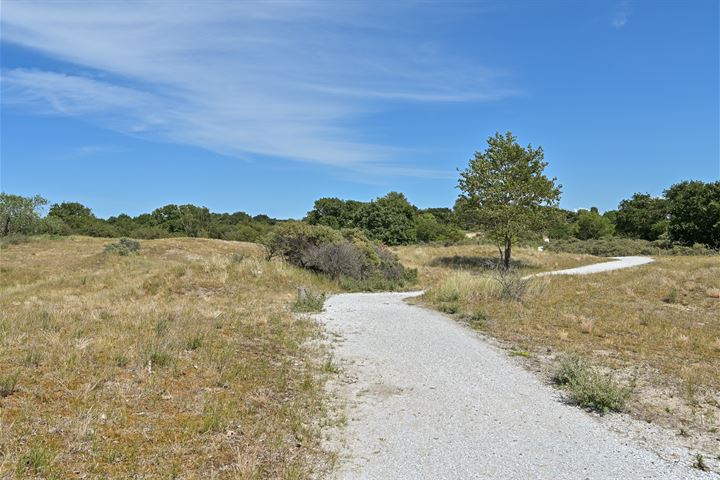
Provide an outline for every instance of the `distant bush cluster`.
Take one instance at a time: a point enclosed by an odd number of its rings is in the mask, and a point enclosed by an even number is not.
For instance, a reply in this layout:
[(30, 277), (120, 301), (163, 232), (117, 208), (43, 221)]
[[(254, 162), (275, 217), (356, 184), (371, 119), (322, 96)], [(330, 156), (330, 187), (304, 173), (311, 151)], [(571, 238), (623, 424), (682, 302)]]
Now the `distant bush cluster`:
[(404, 269), (393, 253), (381, 244), (371, 241), (360, 229), (347, 229), (339, 230), (320, 225), (311, 225), (304, 222), (287, 222), (277, 226), (265, 242), (268, 258), (279, 257), (294, 265), (327, 275), (342, 282), (348, 289), (374, 289), (373, 286), (392, 287), (400, 288), (415, 279), (416, 271)]
[(644, 255), (709, 255), (718, 254), (718, 252), (702, 244), (695, 244), (691, 246), (687, 246), (665, 240), (650, 241), (646, 240), (617, 237), (582, 240), (575, 239), (555, 240), (546, 247), (548, 251), (582, 254), (610, 257)]
[(304, 219), (310, 224), (327, 226), (337, 229), (355, 228), (363, 231), (370, 239), (379, 241), (387, 245), (400, 245), (441, 241), (454, 242), (463, 239), (464, 235), (457, 225), (453, 211), (448, 208), (433, 208), (422, 210), (411, 204), (403, 193), (391, 192), (386, 195), (370, 202), (363, 202), (333, 198), (322, 198), (316, 201), (313, 208)]
[(121, 238), (118, 242), (107, 244), (103, 252), (110, 254), (114, 254), (122, 256), (127, 256), (139, 252), (140, 248), (140, 244), (138, 241), (127, 238)]

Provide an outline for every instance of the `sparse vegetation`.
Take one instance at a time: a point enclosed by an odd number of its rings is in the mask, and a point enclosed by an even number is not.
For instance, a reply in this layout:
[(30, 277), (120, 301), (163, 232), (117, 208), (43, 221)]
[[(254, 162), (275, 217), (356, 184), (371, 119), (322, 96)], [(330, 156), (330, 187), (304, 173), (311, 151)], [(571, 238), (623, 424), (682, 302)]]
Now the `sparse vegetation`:
[(600, 373), (597, 369), (592, 367), (580, 356), (576, 354), (569, 354), (562, 359), (558, 368), (552, 379), (559, 385), (567, 387), (572, 401), (580, 406), (603, 414), (611, 411), (618, 412), (624, 410), (625, 402), (630, 392), (628, 388), (622, 386), (609, 374)]
[[(311, 318), (294, 318), (288, 307), (295, 298), (297, 284), (315, 291), (335, 292), (338, 286), (330, 280), (279, 261), (266, 261), (259, 245), (203, 239), (144, 240), (139, 254), (122, 257), (102, 253), (107, 240), (82, 237), (48, 238), (36, 237), (32, 242), (3, 247), (0, 286), (0, 452), (0, 477), (16, 473), (19, 477), (70, 478), (80, 472), (94, 478), (161, 478), (209, 476), (243, 478), (304, 478), (318, 476), (331, 459), (321, 448), (319, 423), (325, 412), (323, 378), (332, 367), (324, 364), (326, 353), (307, 341), (320, 332)], [(241, 263), (232, 259), (237, 252), (244, 254)]]
[(8, 374), (10, 375), (5, 375), (0, 378), (0, 397), (7, 397), (11, 395), (15, 392), (17, 384), (18, 374)]
[(293, 303), (292, 308), (293, 311), (299, 313), (309, 313), (322, 312), (325, 300), (325, 294), (323, 293), (313, 294), (315, 293), (303, 289), (299, 294), (297, 300)]
[(561, 252), (609, 257), (621, 256), (648, 255), (656, 256), (661, 255), (680, 255), (684, 256), (701, 255), (718, 255), (718, 251), (709, 248), (701, 244), (696, 244), (692, 246), (686, 246), (662, 240), (652, 241), (624, 238), (605, 238), (599, 239), (577, 240), (579, 239), (555, 240), (548, 245), (547, 250), (551, 252)]
[(121, 238), (119, 241), (106, 245), (104, 252), (110, 254), (116, 254), (121, 256), (125, 256), (138, 253), (140, 249), (140, 242), (127, 238)]
[(693, 463), (693, 467), (702, 471), (709, 471), (709, 468), (705, 461), (704, 456), (699, 453), (695, 455)]

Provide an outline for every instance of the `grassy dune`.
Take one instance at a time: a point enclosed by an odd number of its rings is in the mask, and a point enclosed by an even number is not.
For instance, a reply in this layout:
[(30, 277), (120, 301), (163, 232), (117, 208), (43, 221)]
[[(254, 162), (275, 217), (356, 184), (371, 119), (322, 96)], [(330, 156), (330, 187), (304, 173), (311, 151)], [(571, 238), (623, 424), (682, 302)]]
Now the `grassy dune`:
[(171, 239), (143, 241), (139, 255), (123, 256), (103, 254), (103, 247), (112, 240), (71, 237), (60, 239), (35, 239), (27, 244), (4, 246), (1, 251), (0, 323), (0, 476), (159, 478), (304, 478), (322, 469), (327, 457), (319, 446), (319, 425), (313, 420), (323, 417), (322, 351), (305, 343), (321, 334), (313, 320), (295, 320), (288, 308), (298, 285), (331, 292), (335, 287), (314, 275), (276, 262), (265, 262), (257, 245), (204, 239)]
[[(633, 388), (627, 409), (641, 418), (668, 426), (683, 434), (703, 437), (710, 449), (717, 449), (715, 438), (720, 427), (720, 269), (719, 257), (658, 257), (655, 263), (638, 268), (585, 276), (559, 276), (534, 279), (528, 285), (522, 302), (499, 298), (499, 283), (481, 270), (462, 268), (463, 260), (443, 265), (436, 260), (450, 256), (472, 258), (484, 255), (491, 247), (467, 247), (399, 249), (401, 257), (419, 268), (427, 293), (422, 301), (438, 309), (453, 313), (474, 327), (496, 338), (517, 355), (528, 356), (541, 368), (552, 369), (560, 352), (577, 352)], [(524, 272), (575, 266), (588, 260), (583, 256), (572, 256), (521, 250), (517, 256)], [(590, 262), (607, 260), (590, 258)]]

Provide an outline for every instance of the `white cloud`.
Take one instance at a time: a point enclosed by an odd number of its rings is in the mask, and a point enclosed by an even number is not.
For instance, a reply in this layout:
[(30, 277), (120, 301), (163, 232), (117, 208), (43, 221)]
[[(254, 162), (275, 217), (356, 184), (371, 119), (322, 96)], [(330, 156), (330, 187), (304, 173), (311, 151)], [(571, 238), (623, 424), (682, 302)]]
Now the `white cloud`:
[(623, 28), (627, 23), (629, 19), (630, 13), (630, 7), (628, 2), (626, 1), (620, 3), (611, 21), (611, 26), (617, 29)]
[(349, 2), (76, 2), (29, 2), (9, 1), (3, 3), (2, 40), (38, 50), (73, 66), (60, 71), (13, 69), (3, 71), (3, 102), (34, 106), (54, 113), (83, 117), (121, 132), (201, 147), (220, 153), (243, 158), (279, 157), (342, 167), (427, 176), (432, 172), (387, 164), (398, 150), (368, 141), (356, 123), (362, 116), (382, 110), (388, 102), (471, 102), (493, 100), (515, 94), (512, 90), (496, 86), (502, 73), (447, 56), (437, 45), (398, 30), (391, 17), (402, 7), (392, 6), (390, 16), (380, 15), (376, 6)]

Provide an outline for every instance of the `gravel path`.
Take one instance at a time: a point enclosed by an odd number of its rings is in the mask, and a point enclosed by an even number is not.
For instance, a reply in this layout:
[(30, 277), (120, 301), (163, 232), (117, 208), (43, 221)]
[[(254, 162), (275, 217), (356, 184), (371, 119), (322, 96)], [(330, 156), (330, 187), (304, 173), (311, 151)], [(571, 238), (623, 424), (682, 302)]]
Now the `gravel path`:
[(582, 275), (610, 271), (638, 266), (653, 262), (653, 258), (641, 256), (626, 256), (624, 257), (614, 257), (614, 261), (600, 263), (579, 267), (569, 269), (538, 273), (530, 276), (564, 275)]
[(475, 333), (441, 314), (406, 304), (404, 299), (417, 293), (342, 294), (331, 297), (326, 303), (326, 311), (318, 317), (337, 340), (334, 352), (343, 372), (335, 387), (339, 396), (349, 401), (347, 426), (333, 435), (344, 453), (336, 478), (347, 479), (670, 479), (720, 478), (691, 468), (687, 456), (678, 453), (676, 461), (664, 460), (629, 440), (608, 430), (592, 415), (561, 402), (558, 391), (542, 383), (536, 376), (520, 367), (502, 351), (484, 341)]

